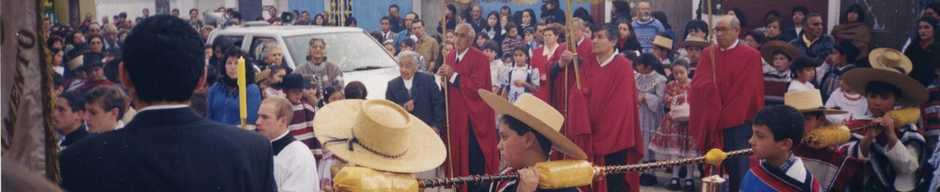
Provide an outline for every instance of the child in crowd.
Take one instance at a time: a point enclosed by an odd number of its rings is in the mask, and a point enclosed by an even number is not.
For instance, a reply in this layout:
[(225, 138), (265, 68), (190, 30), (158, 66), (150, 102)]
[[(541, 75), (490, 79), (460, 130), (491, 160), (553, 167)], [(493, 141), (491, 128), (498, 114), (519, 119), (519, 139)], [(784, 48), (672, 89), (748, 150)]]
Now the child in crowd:
[(792, 80), (786, 92), (793, 92), (811, 90), (816, 88), (812, 81), (815, 76), (815, 71), (817, 67), (821, 66), (821, 62), (815, 60), (811, 58), (805, 56), (801, 56), (794, 59), (790, 68)]
[[(633, 62), (634, 68), (639, 73), (636, 77), (638, 99), (637, 103), (639, 106), (638, 110), (642, 129), (643, 143), (650, 143), (650, 142), (664, 116), (664, 112), (662, 100), (665, 95), (666, 78), (664, 69), (658, 58), (652, 54), (648, 53), (643, 53)], [(640, 182), (642, 186), (655, 186), (658, 182), (653, 174), (653, 169), (641, 174)], [(642, 160), (647, 161), (653, 161), (654, 152), (647, 149)]]
[(752, 166), (744, 176), (740, 189), (742, 191), (792, 191), (815, 192), (822, 191), (821, 185), (808, 170), (801, 159), (794, 155), (792, 149), (798, 145), (802, 138), (804, 133), (803, 117), (795, 108), (784, 105), (775, 105), (766, 107), (758, 112), (753, 119), (753, 134), (749, 141), (755, 158), (760, 160), (759, 164)]
[[(928, 149), (932, 149), (936, 148), (936, 144), (940, 135), (940, 76), (927, 86), (928, 95), (928, 99), (926, 103), (922, 105), (922, 118), (924, 125), (923, 135), (925, 138)], [(939, 74), (940, 74), (940, 66), (934, 70)]]
[(503, 52), (503, 55), (511, 55), (515, 48), (523, 44), (523, 38), (518, 33), (518, 28), (514, 22), (509, 22), (505, 24), (504, 30), (506, 31), (506, 35), (501, 44)]
[[(794, 155), (800, 157), (811, 174), (815, 176), (825, 191), (861, 191), (864, 178), (864, 169), (858, 169), (866, 163), (862, 159), (851, 157), (827, 147), (819, 149), (803, 144), (796, 144), (792, 149)], [(785, 94), (785, 104), (795, 108), (802, 114), (804, 121), (804, 132), (808, 133), (812, 130), (822, 127), (826, 124), (826, 115), (844, 114), (849, 112), (841, 110), (823, 107), (820, 90), (808, 90), (810, 91), (790, 92)]]
[(926, 101), (928, 97), (927, 91), (922, 84), (910, 77), (904, 73), (911, 71), (911, 63), (905, 56), (896, 50), (891, 49), (886, 51), (873, 51), (869, 56), (873, 68), (866, 68), (854, 69), (844, 74), (842, 79), (849, 88), (867, 96), (868, 112), (873, 119), (856, 120), (849, 124), (851, 128), (857, 125), (877, 124), (877, 126), (857, 133), (853, 133), (850, 142), (844, 145), (842, 149), (846, 151), (848, 155), (868, 160), (869, 170), (868, 179), (864, 186), (864, 191), (912, 191), (919, 183), (921, 172), (930, 168), (921, 166), (926, 158), (927, 149), (924, 138), (919, 132), (916, 124), (899, 124), (895, 118), (910, 118), (885, 116), (888, 112), (901, 107), (918, 107)]
[[(865, 96), (860, 94), (846, 86), (843, 80), (839, 80), (840, 87), (834, 90), (830, 97), (825, 104), (825, 108), (839, 108), (848, 112), (845, 114), (835, 114), (826, 116), (826, 120), (834, 124), (847, 124), (857, 119), (867, 117), (866, 113), (868, 112), (867, 100)], [(842, 71), (841, 75), (855, 68), (849, 68)]]
[(791, 71), (790, 69), (793, 59), (803, 55), (797, 48), (788, 43), (780, 41), (771, 41), (762, 46), (760, 50), (764, 60), (771, 62), (774, 70), (764, 73), (765, 106), (784, 104), (784, 95), (787, 91), (789, 85), (791, 81)]
[(390, 42), (387, 42), (383, 44), (384, 47), (388, 53), (394, 56), (397, 56), (397, 51), (394, 46), (394, 43)]
[(511, 103), (514, 103), (522, 94), (527, 93), (531, 94), (538, 91), (540, 84), (539, 79), (540, 73), (538, 69), (531, 68), (528, 63), (529, 57), (528, 46), (523, 45), (515, 48), (512, 53), (513, 57), (513, 67), (506, 70), (506, 74), (502, 75), (500, 82), (501, 95)]
[[(658, 155), (660, 155), (659, 159), (674, 159), (697, 156), (695, 142), (689, 134), (688, 119), (674, 119), (670, 112), (664, 117), (649, 146), (650, 150), (654, 151)], [(674, 111), (678, 107), (684, 105), (687, 109), (688, 91), (691, 89), (690, 84), (688, 61), (686, 58), (680, 58), (675, 61), (672, 66), (672, 70), (675, 80), (671, 81), (666, 85), (665, 95), (662, 100), (662, 104), (666, 105)], [(670, 190), (676, 191), (680, 189), (680, 167), (673, 167), (671, 180), (667, 187)], [(694, 191), (693, 165), (686, 166), (687, 171), (685, 177), (685, 191)]]
[[(260, 78), (266, 71), (269, 75), (261, 80), (265, 83), (259, 83), (259, 85), (272, 85), (280, 83), (283, 79), (285, 75), (287, 75), (285, 68), (278, 65), (270, 65), (266, 70), (259, 74)], [(286, 96), (283, 91), (273, 86), (264, 86), (262, 94), (264, 98), (273, 97), (282, 97)]]
[(488, 56), (490, 72), (492, 86), (491, 90), (492, 89), (495, 93), (499, 87), (499, 80), (501, 79), (500, 74), (503, 74), (504, 70), (504, 66), (502, 60), (498, 59), (499, 44), (492, 40), (487, 40), (484, 44), (481, 50), (482, 50), (485, 55)]

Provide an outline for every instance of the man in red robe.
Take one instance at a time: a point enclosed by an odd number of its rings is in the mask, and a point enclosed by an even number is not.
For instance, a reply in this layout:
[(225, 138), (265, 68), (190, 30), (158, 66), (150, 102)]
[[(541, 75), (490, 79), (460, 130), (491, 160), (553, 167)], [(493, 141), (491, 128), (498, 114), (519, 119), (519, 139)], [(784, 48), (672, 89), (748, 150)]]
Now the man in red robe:
[[(575, 122), (583, 121), (582, 111), (586, 111), (590, 129), (594, 159), (596, 165), (621, 165), (638, 163), (643, 154), (644, 146), (640, 132), (639, 118), (637, 113), (635, 80), (632, 75), (633, 71), (631, 62), (616, 52), (614, 46), (620, 37), (617, 29), (609, 25), (605, 25), (594, 30), (591, 46), (591, 53), (585, 57), (579, 69), (582, 86), (579, 91), (574, 84), (573, 75), (569, 75), (569, 88), (575, 88), (569, 98), (569, 119), (572, 123), (567, 125), (573, 127), (568, 131), (577, 130)], [(639, 191), (639, 173), (631, 173), (608, 175), (606, 179), (608, 191)], [(570, 52), (564, 54), (553, 68), (556, 73), (564, 70), (571, 62), (573, 58)], [(580, 97), (586, 98), (587, 106), (571, 104)], [(563, 78), (557, 78), (553, 81), (561, 80), (562, 91), (564, 84)], [(569, 74), (573, 74), (573, 70), (569, 69)], [(572, 94), (577, 92), (581, 94)]]
[[(495, 112), (482, 100), (477, 91), (479, 89), (489, 89), (491, 85), (491, 80), (488, 57), (481, 51), (470, 46), (475, 36), (475, 32), (470, 24), (460, 24), (456, 28), (454, 33), (456, 37), (455, 48), (446, 55), (445, 65), (441, 66), (437, 73), (443, 79), (447, 80), (447, 102), (449, 113), (448, 119), (450, 127), (446, 130), (450, 144), (449, 148), (453, 156), (445, 166), (449, 166), (452, 162), (454, 171), (447, 176), (466, 176), (480, 174), (495, 174), (499, 172), (499, 153), (497, 149), (497, 136), (495, 124)], [(477, 191), (477, 185), (470, 185), (460, 191)], [(444, 167), (450, 172), (448, 167)]]
[[(689, 129), (696, 142), (703, 154), (711, 148), (717, 148), (729, 151), (751, 147), (748, 142), (752, 134), (750, 119), (764, 106), (762, 69), (760, 52), (741, 43), (736, 36), (740, 30), (740, 23), (734, 16), (725, 16), (718, 20), (715, 29), (719, 47), (713, 46), (704, 49), (697, 66), (696, 74), (691, 83), (691, 89), (689, 97), (690, 111)], [(729, 176), (729, 191), (737, 191), (745, 174), (749, 168), (747, 157), (727, 159), (723, 165)]]

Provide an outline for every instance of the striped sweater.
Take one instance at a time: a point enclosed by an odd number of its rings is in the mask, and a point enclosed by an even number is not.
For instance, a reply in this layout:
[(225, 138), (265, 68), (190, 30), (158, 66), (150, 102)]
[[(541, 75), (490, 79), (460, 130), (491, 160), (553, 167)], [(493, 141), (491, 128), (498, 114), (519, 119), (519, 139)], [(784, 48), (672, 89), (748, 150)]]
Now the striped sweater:
[(292, 106), (294, 113), (292, 118), (288, 127), (291, 135), (306, 145), (318, 160), (322, 157), (322, 147), (320, 143), (316, 138), (314, 134), (313, 121), (315, 114), (315, 108), (311, 105), (303, 101), (299, 102), (301, 103)]

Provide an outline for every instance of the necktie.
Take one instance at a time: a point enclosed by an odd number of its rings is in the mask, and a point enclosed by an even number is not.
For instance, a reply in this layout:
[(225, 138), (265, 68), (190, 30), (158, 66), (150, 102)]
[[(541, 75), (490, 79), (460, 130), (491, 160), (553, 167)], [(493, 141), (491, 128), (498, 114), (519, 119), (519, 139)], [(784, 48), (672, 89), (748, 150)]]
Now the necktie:
[(455, 65), (459, 64), (460, 60), (459, 56), (458, 59), (457, 57), (454, 63), (454, 65)]

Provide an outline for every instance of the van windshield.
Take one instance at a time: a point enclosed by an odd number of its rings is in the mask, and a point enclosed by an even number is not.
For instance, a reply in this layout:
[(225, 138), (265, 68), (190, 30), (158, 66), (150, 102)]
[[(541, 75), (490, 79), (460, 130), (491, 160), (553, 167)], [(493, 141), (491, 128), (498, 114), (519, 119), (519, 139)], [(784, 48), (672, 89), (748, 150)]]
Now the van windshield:
[(291, 36), (285, 36), (284, 39), (295, 65), (299, 66), (308, 62), (308, 58), (310, 47), (309, 41), (313, 38), (321, 38), (325, 40), (326, 44), (326, 55), (327, 61), (334, 63), (340, 67), (344, 72), (348, 72), (357, 70), (392, 67), (396, 67), (397, 63), (391, 55), (379, 44), (367, 34), (360, 32), (346, 32), (342, 33), (314, 34)]

